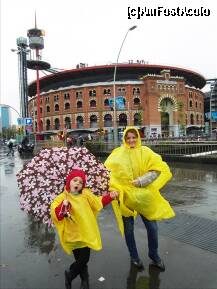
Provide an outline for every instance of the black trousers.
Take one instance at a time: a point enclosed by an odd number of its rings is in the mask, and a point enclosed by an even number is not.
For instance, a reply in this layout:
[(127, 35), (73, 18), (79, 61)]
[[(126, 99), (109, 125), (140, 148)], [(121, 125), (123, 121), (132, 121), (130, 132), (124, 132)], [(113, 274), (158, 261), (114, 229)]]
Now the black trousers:
[(88, 278), (88, 268), (87, 264), (89, 260), (90, 256), (90, 248), (86, 247), (82, 248), (81, 248), (73, 250), (73, 253), (75, 258), (75, 262), (70, 265), (70, 277), (72, 281), (74, 279), (80, 274), (81, 279), (85, 279)]

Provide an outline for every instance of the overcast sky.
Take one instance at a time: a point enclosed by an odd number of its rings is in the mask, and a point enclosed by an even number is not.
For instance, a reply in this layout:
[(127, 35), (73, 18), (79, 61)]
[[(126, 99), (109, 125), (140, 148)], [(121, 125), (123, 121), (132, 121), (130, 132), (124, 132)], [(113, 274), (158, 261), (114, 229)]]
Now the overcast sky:
[[(183, 67), (197, 72), (208, 78), (217, 77), (217, 39), (216, 35), (217, 21), (217, 3), (213, 0), (192, 0), (188, 1), (174, 0), (148, 0), (144, 1), (136, 0), (111, 0), (107, 1), (99, 0), (83, 1), (61, 0), (1, 0), (1, 103), (12, 105), (19, 111), (18, 57), (16, 53), (11, 52), (11, 48), (16, 48), (16, 38), (22, 36), (26, 37), (27, 30), (34, 27), (34, 15), (36, 9), (37, 15), (37, 27), (45, 30), (45, 47), (42, 53), (43, 60), (50, 62), (52, 67), (63, 69), (75, 68), (76, 64), (83, 62), (92, 65), (108, 64), (116, 61), (118, 52), (126, 32), (132, 25), (137, 25), (137, 28), (129, 33), (123, 47), (120, 57), (119, 62), (125, 62), (129, 60), (144, 60), (152, 64), (162, 64)], [(139, 20), (134, 16), (139, 7), (142, 9), (162, 7), (171, 9), (180, 7), (190, 9), (202, 8), (210, 9), (210, 16), (164, 16), (162, 12), (161, 16), (141, 16)], [(35, 71), (28, 71), (28, 77), (29, 81), (36, 79)]]

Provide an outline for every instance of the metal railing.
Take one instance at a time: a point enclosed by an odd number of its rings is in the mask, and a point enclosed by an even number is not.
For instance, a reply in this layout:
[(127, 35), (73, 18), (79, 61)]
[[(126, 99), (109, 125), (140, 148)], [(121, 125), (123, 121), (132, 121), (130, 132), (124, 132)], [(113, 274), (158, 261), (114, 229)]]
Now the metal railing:
[[(159, 154), (163, 156), (186, 156), (207, 155), (212, 155), (216, 154), (217, 156), (217, 142), (210, 142), (196, 143), (192, 142), (178, 143), (146, 143), (146, 142), (142, 144), (149, 147), (152, 149), (152, 150)], [(84, 145), (86, 145), (88, 149), (94, 153), (103, 154), (108, 154), (115, 148), (114, 143), (102, 142), (88, 142)]]
[[(184, 142), (180, 143), (170, 142), (158, 142), (154, 143), (145, 141), (142, 144), (150, 148), (157, 153), (163, 156), (200, 156), (207, 155), (205, 156), (213, 155), (217, 155), (217, 141), (191, 142)], [(93, 153), (97, 155), (97, 154), (101, 154), (105, 155), (110, 154), (113, 149), (115, 149), (115, 144), (112, 142), (99, 141), (93, 140), (95, 141), (88, 141), (83, 144), (85, 146)], [(37, 141), (35, 145), (35, 153), (37, 153), (41, 148), (61, 147), (66, 146), (66, 143), (63, 141), (55, 141), (47, 140), (45, 141)]]

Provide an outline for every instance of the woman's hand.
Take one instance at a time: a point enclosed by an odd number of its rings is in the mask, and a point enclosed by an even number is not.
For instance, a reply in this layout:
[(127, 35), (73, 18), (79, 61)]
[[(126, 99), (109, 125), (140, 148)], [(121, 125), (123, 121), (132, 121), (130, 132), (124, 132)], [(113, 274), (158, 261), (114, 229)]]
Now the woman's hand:
[(140, 183), (138, 179), (136, 179), (132, 181), (132, 185), (134, 185), (136, 187), (140, 187)]
[(115, 191), (113, 191), (109, 193), (111, 198), (113, 199), (117, 199), (119, 195), (119, 192)]

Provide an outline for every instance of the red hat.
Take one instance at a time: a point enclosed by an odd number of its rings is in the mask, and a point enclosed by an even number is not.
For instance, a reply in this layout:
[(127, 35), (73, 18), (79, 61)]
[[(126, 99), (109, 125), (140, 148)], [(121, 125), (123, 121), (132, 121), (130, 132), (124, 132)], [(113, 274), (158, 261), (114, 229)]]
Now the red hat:
[(86, 176), (83, 170), (77, 169), (73, 169), (68, 175), (66, 178), (66, 190), (69, 191), (70, 191), (70, 183), (73, 178), (78, 177), (78, 176), (82, 178), (83, 182), (83, 184), (82, 188), (84, 188), (86, 183)]

